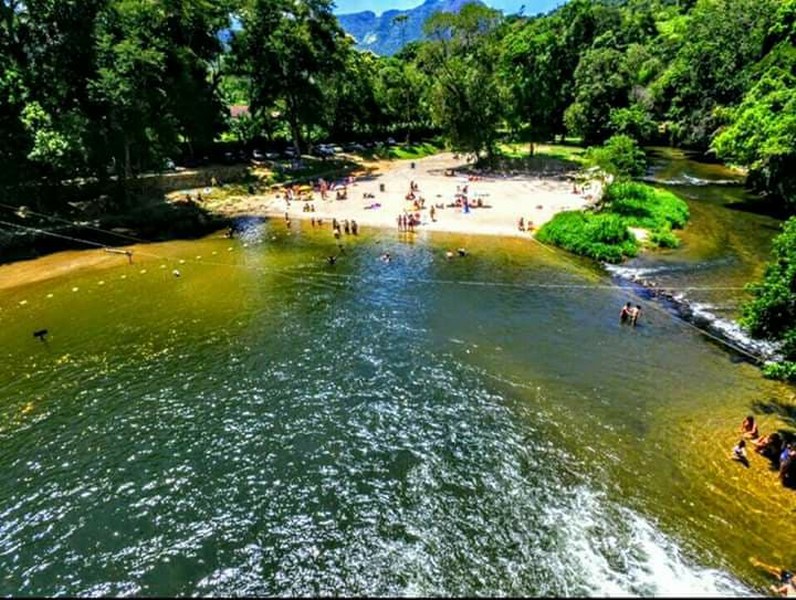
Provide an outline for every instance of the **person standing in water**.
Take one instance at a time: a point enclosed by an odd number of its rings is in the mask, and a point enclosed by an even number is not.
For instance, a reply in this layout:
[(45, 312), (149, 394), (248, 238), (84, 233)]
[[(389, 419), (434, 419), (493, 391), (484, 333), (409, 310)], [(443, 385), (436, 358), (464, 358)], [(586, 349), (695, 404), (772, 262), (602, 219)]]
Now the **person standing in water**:
[(620, 312), (620, 323), (626, 323), (630, 319), (631, 313), (631, 302), (627, 302), (622, 308)]
[(636, 307), (630, 309), (630, 324), (634, 327), (636, 326), (639, 317), (641, 313), (641, 306), (636, 304)]

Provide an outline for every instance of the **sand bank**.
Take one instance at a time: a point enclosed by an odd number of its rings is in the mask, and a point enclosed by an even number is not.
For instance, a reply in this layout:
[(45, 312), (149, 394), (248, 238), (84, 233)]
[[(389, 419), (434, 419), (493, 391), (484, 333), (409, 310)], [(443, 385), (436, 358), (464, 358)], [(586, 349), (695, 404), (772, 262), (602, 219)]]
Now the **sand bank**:
[[(407, 211), (416, 212), (406, 198), (412, 180), (419, 186), (416, 194), (425, 198), (425, 208), (420, 211), (421, 224), (418, 230), (457, 232), (473, 234), (529, 236), (527, 232), (518, 231), (520, 217), (538, 227), (552, 218), (557, 212), (583, 208), (600, 195), (600, 183), (593, 179), (585, 191), (573, 192), (576, 171), (562, 170), (555, 174), (485, 174), (476, 180), (469, 180), (465, 171), (470, 166), (450, 153), (443, 153), (413, 161), (406, 160), (377, 163), (369, 174), (360, 174), (347, 189), (347, 200), (337, 200), (334, 190), (323, 200), (319, 192), (313, 192), (308, 201), (295, 201), (287, 203), (281, 191), (241, 198), (235, 202), (219, 203), (207, 202), (208, 209), (232, 216), (243, 215), (282, 217), (288, 212), (289, 218), (355, 220), (361, 226), (397, 228), (397, 217)], [(474, 207), (466, 214), (462, 208), (448, 206), (454, 203), (457, 189), (466, 186), (470, 203), (481, 200), (483, 207)], [(303, 206), (308, 202), (314, 205), (315, 213), (303, 212)], [(431, 220), (430, 209), (432, 205), (444, 205), (436, 208), (435, 221)], [(445, 175), (451, 170), (457, 173), (453, 176)]]

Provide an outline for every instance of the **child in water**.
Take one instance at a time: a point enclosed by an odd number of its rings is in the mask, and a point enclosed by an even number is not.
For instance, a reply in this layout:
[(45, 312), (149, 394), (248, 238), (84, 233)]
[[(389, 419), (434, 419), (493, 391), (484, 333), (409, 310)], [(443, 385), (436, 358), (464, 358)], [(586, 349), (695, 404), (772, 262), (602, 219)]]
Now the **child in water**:
[(744, 439), (740, 439), (738, 443), (734, 446), (731, 452), (731, 458), (745, 465), (745, 466), (749, 466), (748, 459), (746, 453), (745, 447), (746, 443)]
[(740, 431), (744, 438), (755, 439), (759, 437), (759, 432), (758, 427), (753, 415), (748, 415), (742, 422), (740, 429)]

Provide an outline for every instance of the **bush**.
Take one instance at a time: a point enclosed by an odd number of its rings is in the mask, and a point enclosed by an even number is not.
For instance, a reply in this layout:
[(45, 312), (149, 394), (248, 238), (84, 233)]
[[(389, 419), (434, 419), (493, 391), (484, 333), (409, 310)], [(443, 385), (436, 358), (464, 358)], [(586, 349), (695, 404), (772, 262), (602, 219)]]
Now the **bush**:
[(628, 219), (628, 225), (648, 229), (652, 231), (684, 227), (690, 216), (687, 204), (682, 200), (670, 192), (639, 183), (633, 182), (616, 182), (606, 188), (602, 201), (610, 207), (611, 212), (624, 216)]
[(660, 230), (651, 233), (649, 239), (650, 242), (660, 248), (677, 248), (680, 244), (680, 240), (672, 231)]
[(784, 362), (766, 366), (763, 372), (768, 377), (796, 381), (796, 321), (796, 217), (792, 217), (783, 225), (783, 230), (772, 242), (772, 260), (766, 265), (763, 282), (749, 286), (754, 298), (743, 306), (741, 322), (753, 335), (781, 342), (781, 351), (785, 358)]
[(765, 365), (762, 370), (764, 376), (768, 378), (792, 382), (796, 382), (796, 362), (784, 361), (780, 363), (773, 363)]
[(608, 173), (619, 178), (624, 178), (640, 176), (645, 173), (647, 164), (646, 155), (633, 138), (622, 134), (612, 136), (600, 147), (591, 147), (587, 150), (586, 157), (590, 163), (599, 167)]
[(558, 214), (541, 228), (537, 234), (537, 239), (545, 243), (550, 243), (577, 254), (591, 257), (597, 260), (613, 263), (620, 262), (623, 258), (635, 256), (638, 250), (638, 243), (618, 216), (604, 213), (599, 214), (577, 211), (565, 211)]
[(657, 247), (673, 248), (679, 246), (680, 241), (672, 231), (673, 227), (682, 228), (689, 218), (689, 211), (685, 202), (669, 192), (638, 183), (628, 182), (618, 182), (610, 185), (605, 189), (601, 211), (597, 213), (574, 211), (559, 213), (539, 230), (537, 237), (540, 241), (553, 244), (572, 252), (608, 262), (620, 262), (623, 258), (635, 256), (640, 245), (628, 227), (638, 227), (650, 230), (649, 243)]

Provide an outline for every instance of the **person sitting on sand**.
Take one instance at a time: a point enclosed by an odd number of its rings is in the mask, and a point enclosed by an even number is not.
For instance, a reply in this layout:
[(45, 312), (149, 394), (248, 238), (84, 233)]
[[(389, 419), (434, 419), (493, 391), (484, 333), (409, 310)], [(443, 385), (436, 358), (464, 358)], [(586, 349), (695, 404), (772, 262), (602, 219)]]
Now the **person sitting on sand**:
[(730, 458), (743, 464), (748, 467), (749, 464), (745, 448), (746, 442), (744, 439), (740, 439), (738, 443), (734, 446), (731, 452)]
[(742, 422), (740, 427), (740, 431), (744, 438), (751, 439), (755, 439), (759, 437), (759, 432), (757, 424), (755, 421), (754, 416), (748, 415)]

